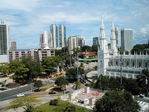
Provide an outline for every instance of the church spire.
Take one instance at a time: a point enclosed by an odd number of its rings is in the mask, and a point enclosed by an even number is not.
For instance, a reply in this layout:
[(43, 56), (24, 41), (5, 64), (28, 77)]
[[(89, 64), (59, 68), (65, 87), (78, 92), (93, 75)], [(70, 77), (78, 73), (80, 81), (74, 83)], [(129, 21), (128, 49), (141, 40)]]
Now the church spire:
[(104, 24), (102, 16), (101, 18), (100, 31), (100, 35), (101, 33), (100, 38), (105, 38), (105, 35)]
[(116, 41), (116, 37), (115, 26), (113, 22), (112, 23), (111, 36), (111, 48), (113, 52), (113, 55), (116, 55), (117, 53)]
[(113, 22), (112, 23), (112, 30), (111, 31), (112, 35), (111, 39), (116, 39), (115, 30), (115, 26)]

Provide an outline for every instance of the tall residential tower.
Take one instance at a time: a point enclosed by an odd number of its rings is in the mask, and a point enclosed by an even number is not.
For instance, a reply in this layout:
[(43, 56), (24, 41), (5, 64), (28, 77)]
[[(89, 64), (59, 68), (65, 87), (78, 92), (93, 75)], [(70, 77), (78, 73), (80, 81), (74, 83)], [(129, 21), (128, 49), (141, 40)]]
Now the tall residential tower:
[(9, 28), (8, 30), (8, 25), (6, 24), (2, 21), (1, 20), (0, 27), (0, 63), (5, 63), (9, 62), (9, 53), (8, 55), (9, 49), (9, 37), (8, 39), (9, 35), (9, 30), (8, 32)]
[(66, 29), (64, 25), (62, 24), (60, 25), (59, 26), (59, 47), (62, 48), (66, 46)]
[(133, 43), (133, 30), (129, 29), (122, 29), (121, 32), (121, 46), (122, 50), (126, 51), (130, 51), (132, 49), (133, 45), (132, 41)]

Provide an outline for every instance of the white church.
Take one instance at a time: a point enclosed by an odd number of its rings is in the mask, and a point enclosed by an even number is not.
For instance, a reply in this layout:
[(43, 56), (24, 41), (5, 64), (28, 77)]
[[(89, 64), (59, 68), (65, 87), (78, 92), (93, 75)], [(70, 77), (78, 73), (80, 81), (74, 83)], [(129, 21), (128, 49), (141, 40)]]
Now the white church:
[(126, 55), (125, 53), (121, 54), (118, 51), (118, 49), (116, 43), (115, 27), (113, 23), (112, 22), (111, 39), (110, 37), (111, 48), (108, 48), (108, 38), (106, 36), (104, 26), (103, 19), (101, 19), (100, 31), (100, 35), (98, 39), (100, 47), (98, 45), (98, 75), (105, 75), (115, 77), (121, 77), (132, 78), (136, 78), (136, 76), (141, 74), (143, 69), (149, 69), (149, 55), (147, 54), (135, 54), (133, 55), (130, 53)]

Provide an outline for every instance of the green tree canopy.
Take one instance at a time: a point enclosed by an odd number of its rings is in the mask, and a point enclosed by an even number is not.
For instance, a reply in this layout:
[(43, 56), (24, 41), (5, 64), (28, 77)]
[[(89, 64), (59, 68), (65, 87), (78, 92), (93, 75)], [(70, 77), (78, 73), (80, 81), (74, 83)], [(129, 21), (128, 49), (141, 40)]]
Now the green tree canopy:
[(62, 60), (60, 56), (53, 56), (45, 58), (42, 62), (42, 65), (44, 69), (47, 69), (51, 67), (57, 67)]
[(76, 112), (76, 107), (73, 105), (69, 105), (61, 112)]
[(18, 59), (11, 61), (9, 64), (10, 71), (11, 73), (15, 73), (18, 67), (19, 68), (21, 66), (26, 66), (24, 65), (23, 64), (19, 59)]
[(142, 74), (137, 76), (137, 82), (139, 86), (141, 89), (141, 91), (139, 92), (144, 93), (147, 95), (148, 95), (149, 89), (149, 70), (148, 69), (144, 69), (143, 71), (142, 69)]
[(55, 84), (61, 88), (62, 88), (69, 83), (68, 82), (64, 77), (60, 77), (56, 79)]
[(97, 52), (98, 50), (98, 45), (92, 45), (92, 50), (93, 52)]
[(149, 43), (145, 44), (138, 44), (134, 45), (133, 50), (132, 48), (131, 53), (135, 54), (133, 53), (139, 53), (144, 51), (145, 52), (144, 50), (147, 49), (149, 49)]
[(31, 77), (36, 77), (36, 75), (38, 75), (41, 71), (42, 73), (42, 67), (39, 62), (38, 62), (31, 57), (30, 56), (28, 57), (23, 57), (21, 60), (21, 61), (25, 66), (25, 68), (26, 66), (29, 70), (28, 74), (31, 75), (33, 76)]
[(132, 96), (129, 92), (123, 91), (110, 91), (106, 93), (105, 94), (102, 98), (97, 100), (95, 104), (95, 106), (93, 110), (95, 112), (139, 112), (140, 108), (136, 100), (135, 99), (134, 100)]
[(17, 69), (16, 67), (15, 74), (13, 76), (13, 80), (15, 80), (15, 82), (21, 83), (25, 83), (29, 80), (29, 76), (28, 73), (29, 69), (24, 66), (26, 65), (21, 64), (23, 65), (20, 65)]
[(82, 47), (81, 46), (81, 51), (84, 52), (87, 50), (87, 51), (91, 51), (92, 49), (93, 48), (87, 45), (86, 45)]
[(9, 74), (10, 72), (9, 64), (2, 64), (4, 65), (0, 65), (0, 72), (4, 74)]

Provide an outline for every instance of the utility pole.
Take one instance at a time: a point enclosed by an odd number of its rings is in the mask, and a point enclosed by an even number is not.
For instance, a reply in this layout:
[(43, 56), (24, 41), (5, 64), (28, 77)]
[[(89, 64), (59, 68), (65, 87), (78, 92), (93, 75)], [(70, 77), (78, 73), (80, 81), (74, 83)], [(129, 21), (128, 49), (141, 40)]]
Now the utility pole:
[(79, 73), (78, 75), (79, 69), (78, 68), (79, 64), (78, 55), (78, 51), (76, 55), (77, 68), (77, 81), (79, 78)]
[(71, 58), (71, 52), (70, 55), (70, 67), (72, 65)]
[(123, 64), (122, 55), (120, 53), (120, 83), (122, 87), (122, 68)]

